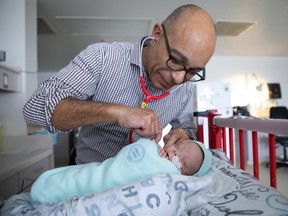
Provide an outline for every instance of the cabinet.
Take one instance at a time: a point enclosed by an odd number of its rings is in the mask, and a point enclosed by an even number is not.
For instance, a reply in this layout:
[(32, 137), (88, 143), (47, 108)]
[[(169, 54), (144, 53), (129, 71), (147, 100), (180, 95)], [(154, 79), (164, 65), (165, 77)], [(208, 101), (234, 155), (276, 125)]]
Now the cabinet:
[(0, 182), (0, 197), (4, 199), (6, 199), (12, 195), (17, 193), (18, 191), (18, 177), (17, 175), (13, 175), (1, 181)]
[(52, 168), (50, 165), (51, 162), (49, 157), (47, 157), (43, 159), (27, 168), (26, 168), (19, 172), (18, 179), (18, 189), (24, 192), (29, 192), (31, 188), (32, 183), (44, 172)]
[[(20, 168), (19, 171), (7, 175), (7, 177), (3, 175), (5, 177), (0, 180), (0, 197), (4, 199), (6, 199), (15, 194), (21, 191), (22, 192), (29, 192), (31, 188), (33, 181), (37, 179), (42, 173), (54, 167), (51, 166), (52, 159), (47, 150), (40, 150), (36, 151), (33, 151), (34, 156), (29, 154), (29, 160), (34, 163), (28, 163), (29, 165), (25, 166), (27, 165), (22, 166), (25, 168)], [(23, 163), (27, 163), (28, 162), (24, 159)]]
[[(34, 136), (24, 136), (14, 137), (7, 141), (7, 138), (4, 137), (4, 149), (0, 156), (0, 198), (6, 199), (15, 194), (19, 192), (29, 192), (31, 188), (33, 181), (37, 179), (41, 174), (47, 170), (54, 168), (54, 158), (53, 151), (52, 136), (48, 135), (36, 135)], [(17, 145), (18, 149), (14, 147)], [(18, 145), (16, 143), (18, 141)]]

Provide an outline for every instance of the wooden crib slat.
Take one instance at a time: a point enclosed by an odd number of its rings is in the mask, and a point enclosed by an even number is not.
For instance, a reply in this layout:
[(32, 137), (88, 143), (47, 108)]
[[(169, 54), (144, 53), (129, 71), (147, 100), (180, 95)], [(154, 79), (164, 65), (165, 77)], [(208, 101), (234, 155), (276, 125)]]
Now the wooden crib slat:
[(276, 170), (276, 155), (275, 140), (275, 136), (274, 134), (270, 134), (268, 135), (269, 141), (269, 155), (270, 175), (270, 186), (276, 188), (277, 188)]
[(204, 125), (202, 124), (198, 124), (198, 140), (203, 143), (204, 143)]
[(239, 140), (240, 156), (240, 168), (243, 170), (245, 170), (245, 162), (246, 164), (245, 157), (245, 149), (244, 134), (244, 130), (240, 129), (239, 132)]
[(253, 169), (254, 175), (259, 181), (259, 163), (258, 146), (258, 133), (256, 131), (252, 131), (252, 144), (253, 160)]
[(227, 152), (226, 139), (226, 128), (222, 127), (221, 130), (222, 130), (222, 134), (223, 146), (223, 150), (227, 156)]
[(235, 164), (234, 157), (234, 136), (233, 129), (231, 128), (229, 128), (229, 141), (230, 155), (230, 159), (233, 165)]

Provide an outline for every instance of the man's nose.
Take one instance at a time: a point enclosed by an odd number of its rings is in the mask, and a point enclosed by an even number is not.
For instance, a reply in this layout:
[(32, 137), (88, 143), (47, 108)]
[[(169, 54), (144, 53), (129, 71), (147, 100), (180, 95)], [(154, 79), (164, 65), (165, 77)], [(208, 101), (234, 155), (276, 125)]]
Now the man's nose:
[(186, 71), (184, 70), (180, 71), (171, 71), (171, 75), (173, 79), (173, 82), (178, 85), (182, 83), (183, 83), (183, 82), (185, 79)]

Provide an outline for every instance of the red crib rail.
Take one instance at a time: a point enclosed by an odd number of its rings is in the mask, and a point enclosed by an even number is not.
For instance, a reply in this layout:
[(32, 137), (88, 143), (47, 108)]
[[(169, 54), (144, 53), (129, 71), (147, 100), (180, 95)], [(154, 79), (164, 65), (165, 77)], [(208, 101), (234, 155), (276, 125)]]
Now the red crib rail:
[[(206, 111), (208, 120), (209, 140), (209, 148), (213, 149), (218, 148), (222, 149), (226, 154), (226, 128), (228, 128), (229, 134), (230, 160), (234, 164), (234, 129), (239, 129), (239, 139), (240, 161), (240, 168), (245, 170), (245, 166), (246, 162), (245, 157), (245, 148), (244, 131), (252, 131), (252, 145), (253, 167), (253, 173), (256, 178), (259, 179), (259, 167), (258, 144), (258, 132), (264, 133), (268, 134), (269, 150), (270, 178), (270, 186), (276, 188), (277, 188), (276, 169), (276, 160), (275, 139), (275, 135), (279, 135), (288, 136), (288, 120), (276, 119), (263, 119), (235, 117), (227, 118), (219, 117), (216, 110)], [(203, 137), (203, 126), (197, 130), (200, 130), (199, 134)], [(204, 111), (201, 115), (197, 116), (205, 116)]]

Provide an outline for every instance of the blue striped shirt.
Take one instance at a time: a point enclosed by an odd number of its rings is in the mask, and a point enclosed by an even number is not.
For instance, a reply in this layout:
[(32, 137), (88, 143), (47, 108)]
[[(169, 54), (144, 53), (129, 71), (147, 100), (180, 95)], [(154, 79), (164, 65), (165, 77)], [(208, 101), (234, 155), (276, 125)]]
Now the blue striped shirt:
[[(83, 100), (102, 101), (100, 102), (121, 104), (134, 107), (140, 107), (144, 97), (139, 81), (140, 73), (140, 68), (139, 55), (141, 43), (140, 42), (134, 43), (98, 43), (90, 45), (72, 60), (69, 65), (60, 70), (58, 73), (41, 83), (38, 88), (24, 106), (23, 111), (24, 117), (27, 123), (41, 126), (47, 128), (51, 133), (59, 132), (63, 132), (54, 127), (51, 123), (52, 114), (57, 104), (64, 98), (71, 97)], [(79, 133), (77, 148), (77, 156), (76, 160), (78, 164), (96, 161), (101, 162), (108, 158), (113, 157), (125, 146), (129, 144), (129, 129), (121, 127), (115, 122), (101, 122), (93, 125), (83, 126)], [(155, 110), (163, 127), (170, 123), (173, 128), (184, 128), (191, 139), (196, 139), (196, 130), (193, 120), (193, 107), (192, 82), (186, 82), (176, 89), (168, 96), (163, 99), (155, 101), (153, 100), (148, 104), (147, 108)], [(163, 91), (155, 88), (145, 75), (145, 83), (148, 91), (154, 95), (161, 95)], [(140, 138), (137, 134), (133, 132), (133, 143)]]

